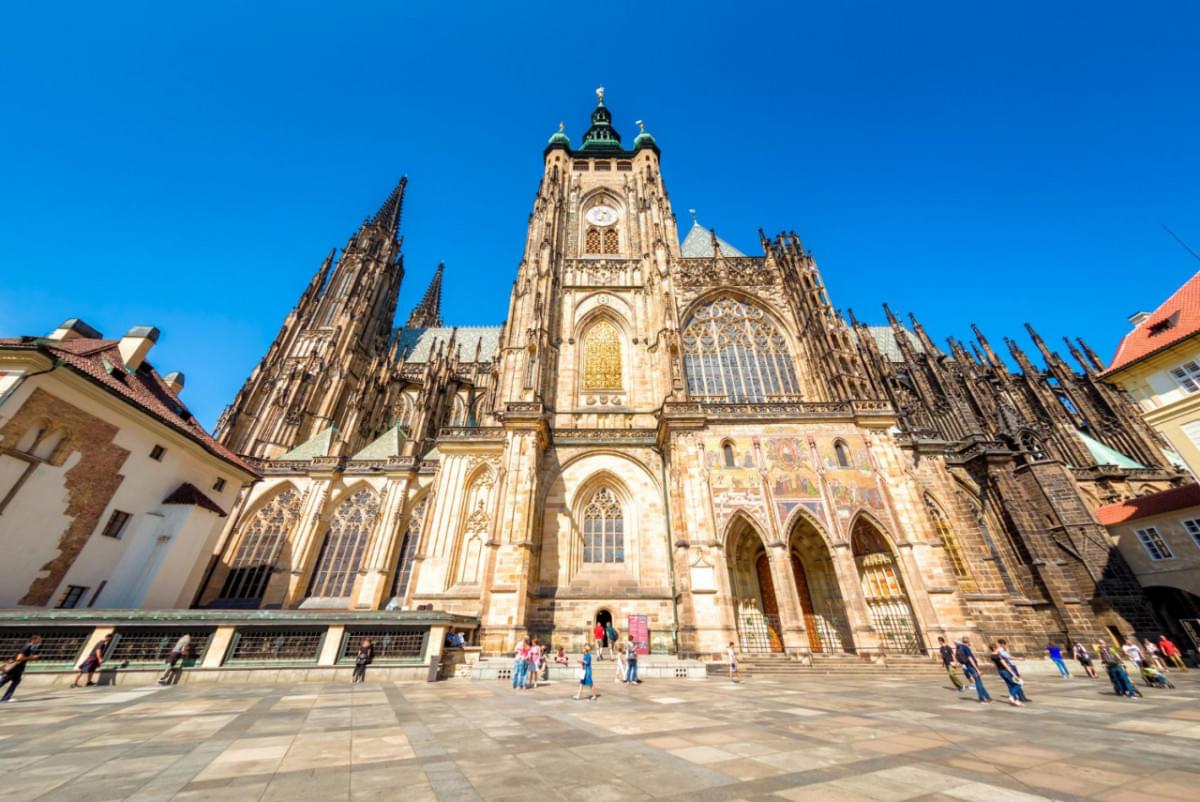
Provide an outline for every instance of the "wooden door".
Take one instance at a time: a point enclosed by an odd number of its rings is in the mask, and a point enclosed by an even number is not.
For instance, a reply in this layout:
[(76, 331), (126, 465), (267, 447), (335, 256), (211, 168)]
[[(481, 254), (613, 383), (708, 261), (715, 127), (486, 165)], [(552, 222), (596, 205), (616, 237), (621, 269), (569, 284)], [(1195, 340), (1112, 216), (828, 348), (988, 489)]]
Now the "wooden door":
[(768, 559), (765, 553), (760, 553), (756, 560), (756, 570), (770, 642), (771, 652), (784, 652), (780, 628), (779, 610)]
[(817, 653), (822, 651), (820, 635), (818, 628), (819, 623), (816, 617), (805, 570), (801, 561), (797, 555), (793, 553), (791, 559), (794, 577), (811, 651)]

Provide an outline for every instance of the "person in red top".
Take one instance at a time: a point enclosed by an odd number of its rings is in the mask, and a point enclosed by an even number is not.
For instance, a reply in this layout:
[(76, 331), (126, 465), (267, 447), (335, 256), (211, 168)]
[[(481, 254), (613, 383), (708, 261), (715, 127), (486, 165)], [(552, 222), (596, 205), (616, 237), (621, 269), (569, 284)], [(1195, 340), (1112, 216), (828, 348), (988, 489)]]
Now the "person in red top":
[(1182, 659), (1180, 651), (1176, 645), (1165, 635), (1160, 636), (1159, 645), (1160, 650), (1165, 657), (1169, 661), (1181, 670), (1186, 671), (1188, 670)]
[(597, 621), (593, 630), (595, 644), (597, 655), (597, 659), (603, 659), (601, 649), (607, 645), (607, 640), (606, 629), (603, 624)]

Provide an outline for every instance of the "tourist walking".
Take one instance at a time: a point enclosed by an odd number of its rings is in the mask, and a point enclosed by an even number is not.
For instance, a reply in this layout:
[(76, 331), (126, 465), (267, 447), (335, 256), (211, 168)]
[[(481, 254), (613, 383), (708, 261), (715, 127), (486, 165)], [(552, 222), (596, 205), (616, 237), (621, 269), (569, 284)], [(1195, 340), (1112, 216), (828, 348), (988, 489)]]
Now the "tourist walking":
[(1095, 679), (1097, 676), (1093, 666), (1093, 655), (1084, 644), (1080, 642), (1075, 642), (1073, 649), (1074, 657), (1089, 677)]
[(31, 636), (29, 640), (12, 659), (0, 666), (0, 687), (8, 686), (0, 700), (0, 704), (11, 701), (15, 691), (22, 681), (23, 674), (29, 662), (40, 659), (40, 649), (42, 637), (36, 634)]
[(1062, 678), (1070, 678), (1070, 673), (1064, 661), (1061, 649), (1058, 645), (1052, 643), (1046, 646), (1046, 650), (1051, 660), (1056, 666)]
[(1005, 657), (998, 643), (993, 643), (990, 647), (990, 657), (996, 669), (997, 673), (1007, 686), (1010, 704), (1019, 707), (1029, 701), (1024, 693), (1021, 679), (1015, 672), (1011, 659)]
[(1142, 644), (1149, 663), (1163, 671), (1167, 670), (1167, 665), (1162, 656), (1158, 647), (1153, 640), (1146, 638)]
[(970, 682), (977, 692), (979, 702), (989, 704), (993, 701), (983, 684), (978, 668), (978, 663), (969, 642), (969, 637), (964, 635), (956, 644), (955, 655), (956, 660), (962, 665), (965, 678)]
[(623, 683), (626, 682), (627, 667), (623, 650), (621, 644), (618, 642), (613, 644), (615, 651), (615, 680)]
[(352, 684), (357, 683), (362, 683), (365, 679), (366, 668), (373, 662), (373, 642), (369, 639), (363, 639), (355, 658), (355, 663), (352, 678)]
[(1010, 666), (1012, 674), (1016, 677), (1020, 678), (1020, 672), (1013, 657), (1009, 651), (1006, 639), (1000, 638), (997, 642), (1001, 656), (1007, 661)]
[(627, 666), (627, 672), (626, 681), (630, 684), (642, 684), (638, 676), (638, 657), (636, 649), (636, 645), (633, 640), (628, 639), (625, 643), (625, 658)]
[(1143, 667), (1145, 663), (1145, 658), (1141, 649), (1132, 637), (1126, 639), (1121, 648), (1126, 655), (1139, 669)]
[(1187, 671), (1188, 669), (1182, 658), (1181, 653), (1177, 647), (1165, 634), (1160, 636), (1159, 645), (1160, 650), (1168, 661), (1178, 668), (1183, 671)]
[[(737, 656), (733, 641), (730, 641), (727, 648), (726, 655), (729, 671), (729, 675), (732, 682), (737, 683), (741, 683), (738, 665)], [(942, 640), (944, 644), (944, 639), (940, 639)]]
[(619, 636), (618, 632), (610, 621), (606, 626), (606, 636), (610, 658), (616, 659), (616, 654), (618, 647), (617, 641)]
[(944, 637), (938, 636), (939, 653), (945, 669), (956, 690), (961, 693), (964, 689), (964, 685), (955, 672), (955, 650), (947, 644)]
[(1099, 648), (1099, 656), (1106, 669), (1109, 678), (1113, 686), (1116, 695), (1131, 698), (1137, 698), (1142, 696), (1134, 687), (1126, 671), (1120, 654), (1106, 645), (1101, 644)]
[(607, 646), (607, 637), (604, 625), (597, 620), (593, 632), (595, 646), (597, 659), (603, 659), (601, 650)]
[(513, 689), (525, 689), (526, 684), (529, 660), (530, 646), (528, 638), (522, 640), (518, 643), (515, 655), (513, 678)]
[(157, 684), (161, 686), (177, 683), (181, 677), (183, 667), (180, 663), (191, 650), (191, 639), (189, 634), (184, 634), (176, 642), (166, 660), (167, 667), (157, 680)]
[(96, 644), (89, 654), (79, 666), (77, 673), (70, 687), (75, 688), (79, 687), (79, 682), (83, 675), (87, 674), (86, 686), (92, 686), (96, 684), (93, 680), (94, 673), (98, 670), (103, 662), (105, 655), (113, 640), (113, 634), (104, 635), (103, 640)]
[(593, 683), (592, 672), (592, 658), (590, 646), (585, 645), (583, 653), (579, 661), (582, 672), (579, 682), (579, 688), (573, 699), (580, 700), (585, 687), (590, 691), (590, 700), (594, 701), (597, 697)]

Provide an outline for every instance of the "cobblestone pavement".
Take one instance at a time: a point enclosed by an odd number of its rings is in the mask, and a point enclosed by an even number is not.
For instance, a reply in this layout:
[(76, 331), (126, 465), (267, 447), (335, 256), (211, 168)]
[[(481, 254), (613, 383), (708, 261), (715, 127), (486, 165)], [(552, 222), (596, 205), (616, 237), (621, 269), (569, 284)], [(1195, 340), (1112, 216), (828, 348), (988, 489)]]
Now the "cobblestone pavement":
[[(936, 677), (748, 680), (662, 681), (629, 688), (603, 679), (598, 702), (573, 702), (564, 683), (518, 693), (499, 682), (269, 686), (212, 684), (160, 688), (31, 689), (0, 709), (0, 793), (4, 799), (87, 800), (479, 800), (758, 800), (959, 800), (995, 802), (1042, 799), (1195, 800), (1200, 786), (1200, 671), (1172, 675), (1178, 690), (1146, 690), (1142, 701), (1116, 698), (1106, 680), (1035, 678), (1028, 683), (1033, 704), (1023, 709), (979, 705)], [(993, 675), (990, 690), (997, 696), (1001, 685)]]

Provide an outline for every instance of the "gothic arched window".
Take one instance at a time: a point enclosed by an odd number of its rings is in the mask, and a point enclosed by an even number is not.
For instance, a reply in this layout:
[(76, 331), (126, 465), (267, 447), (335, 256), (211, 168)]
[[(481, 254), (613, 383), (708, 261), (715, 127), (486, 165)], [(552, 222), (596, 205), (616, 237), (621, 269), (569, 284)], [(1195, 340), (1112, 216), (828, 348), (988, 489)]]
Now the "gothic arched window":
[(600, 320), (590, 327), (584, 337), (583, 386), (584, 390), (619, 390), (623, 384), (620, 336), (616, 327), (608, 320)]
[(783, 334), (765, 312), (757, 306), (732, 298), (721, 298), (698, 309), (689, 320), (683, 332), (684, 363), (689, 392), (695, 399), (719, 402), (764, 402), (800, 394), (790, 352)]
[(958, 541), (947, 517), (941, 509), (927, 494), (924, 499), (928, 515), (938, 537), (942, 542), (945, 553), (954, 574), (959, 580), (973, 583), (973, 579)]
[(375, 493), (366, 487), (354, 493), (337, 507), (319, 554), (307, 596), (342, 598), (349, 596), (359, 569), (371, 530), (379, 513), (379, 502)]
[(586, 233), (585, 238), (585, 252), (588, 254), (601, 254), (601, 234), (598, 228), (589, 228)]
[(225, 579), (220, 595), (221, 599), (260, 599), (265, 591), (269, 578), (299, 511), (300, 497), (293, 487), (287, 487), (259, 509), (243, 528), (235, 553), (229, 561), (230, 572)]
[(839, 467), (850, 467), (850, 463), (847, 450), (846, 445), (842, 440), (836, 440), (834, 446), (836, 459)]
[(726, 441), (722, 446), (725, 467), (736, 467), (736, 461), (734, 449), (732, 443)]
[(394, 598), (402, 597), (406, 594), (411, 575), (412, 568), (421, 531), (428, 494), (415, 507), (410, 516), (401, 545), (396, 570), (390, 595)]
[(584, 563), (624, 563), (624, 526), (623, 511), (613, 492), (608, 487), (600, 487), (593, 495), (583, 514), (584, 556)]
[(614, 255), (619, 253), (619, 236), (617, 230), (612, 227), (604, 231), (603, 238), (603, 253), (609, 255)]

